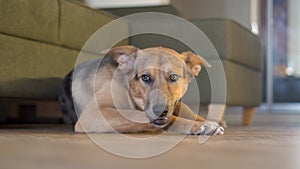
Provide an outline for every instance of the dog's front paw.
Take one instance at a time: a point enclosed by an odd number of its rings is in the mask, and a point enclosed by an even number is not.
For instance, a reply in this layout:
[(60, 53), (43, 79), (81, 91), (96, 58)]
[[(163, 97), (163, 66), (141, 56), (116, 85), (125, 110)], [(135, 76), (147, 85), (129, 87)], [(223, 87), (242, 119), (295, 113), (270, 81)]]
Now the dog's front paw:
[(215, 122), (210, 121), (206, 121), (203, 123), (196, 123), (192, 129), (191, 134), (196, 135), (220, 135), (224, 134), (224, 128), (217, 123)]

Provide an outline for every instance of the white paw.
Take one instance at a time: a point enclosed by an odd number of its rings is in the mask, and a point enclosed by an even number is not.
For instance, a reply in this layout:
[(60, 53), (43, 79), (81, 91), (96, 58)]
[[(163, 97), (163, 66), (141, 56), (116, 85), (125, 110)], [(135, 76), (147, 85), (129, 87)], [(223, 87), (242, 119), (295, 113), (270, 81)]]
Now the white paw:
[(209, 121), (207, 121), (203, 124), (202, 124), (196, 132), (193, 132), (193, 134), (200, 135), (220, 135), (224, 134), (224, 128), (217, 123), (215, 122)]

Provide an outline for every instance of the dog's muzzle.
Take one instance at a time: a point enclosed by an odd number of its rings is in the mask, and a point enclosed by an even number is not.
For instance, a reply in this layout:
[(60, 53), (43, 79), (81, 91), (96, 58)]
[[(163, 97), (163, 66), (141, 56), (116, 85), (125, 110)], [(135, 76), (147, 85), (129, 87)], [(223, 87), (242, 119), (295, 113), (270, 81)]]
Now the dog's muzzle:
[(168, 107), (166, 105), (162, 104), (157, 104), (152, 107), (152, 110), (153, 114), (157, 117), (153, 119), (151, 119), (151, 123), (157, 127), (163, 127), (169, 123), (170, 121), (170, 117), (168, 115)]
[(148, 109), (148, 117), (150, 120), (150, 121), (154, 126), (159, 127), (161, 128), (165, 126), (171, 121), (168, 104), (167, 105), (167, 100), (165, 95), (161, 90), (157, 89), (156, 89), (152, 91), (151, 92), (149, 95), (149, 99), (150, 103)]

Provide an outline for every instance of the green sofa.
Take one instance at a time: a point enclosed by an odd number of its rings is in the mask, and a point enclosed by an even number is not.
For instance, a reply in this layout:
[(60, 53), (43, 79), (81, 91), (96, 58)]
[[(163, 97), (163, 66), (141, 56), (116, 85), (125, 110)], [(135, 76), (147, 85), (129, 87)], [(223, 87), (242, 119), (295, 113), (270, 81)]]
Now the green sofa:
[[(62, 79), (73, 67), (80, 51), (84, 44), (93, 33), (107, 23), (117, 18), (117, 17), (102, 11), (91, 9), (73, 0), (11, 0), (7, 1), (0, 1), (0, 53), (1, 57), (0, 70), (0, 109), (6, 106), (4, 100), (15, 98), (18, 100), (28, 99), (33, 100), (56, 100), (58, 95), (58, 89)], [(256, 107), (261, 101), (262, 80), (261, 76), (262, 68), (262, 61), (260, 41), (258, 37), (234, 21), (223, 19), (207, 19), (205, 20), (191, 20), (192, 23), (203, 31), (214, 45), (220, 57), (225, 70), (227, 85), (227, 94), (226, 105), (244, 106), (244, 124), (249, 126)], [(189, 48), (165, 37), (154, 35), (143, 35), (131, 37), (129, 40), (122, 41), (119, 45), (131, 44), (141, 48), (152, 46), (164, 46), (172, 48), (180, 52), (189, 50)], [(202, 71), (201, 78), (197, 78), (198, 83), (201, 96), (201, 103), (206, 104), (210, 104), (210, 86), (206, 71)], [(127, 9), (123, 9), (107, 10), (121, 15), (128, 14), (135, 11), (142, 12), (147, 8), (135, 8), (135, 10)], [(96, 56), (102, 49), (83, 52), (87, 58)], [(165, 10), (173, 14), (177, 14), (177, 10), (172, 10), (168, 7), (152, 8), (150, 10), (160, 11)], [(131, 25), (122, 23), (129, 35)], [(204, 56), (214, 65), (215, 58), (210, 56)], [(0, 113), (0, 121), (5, 119), (5, 115)], [(105, 40), (101, 46), (105, 46)], [(147, 27), (147, 22), (143, 26)], [(154, 24), (160, 24), (159, 21)], [(108, 43), (106, 48), (110, 47)]]
[[(117, 18), (117, 17), (105, 12), (88, 8), (77, 1), (71, 0), (2, 0), (0, 4), (0, 56), (1, 60), (0, 65), (0, 122), (58, 122), (61, 115), (57, 101), (59, 87), (63, 77), (73, 68), (79, 53), (84, 44), (93, 33), (107, 23)], [(98, 57), (99, 52), (104, 49), (84, 51), (85, 58)], [(121, 23), (125, 29), (128, 33), (128, 25), (125, 23)], [(124, 45), (128, 44), (128, 40), (123, 40), (119, 45)], [(105, 48), (105, 43), (100, 45)], [(110, 48), (109, 43), (106, 48)]]
[[(16, 98), (37, 99), (56, 100), (58, 88), (61, 80), (73, 67), (80, 51), (84, 44), (93, 33), (107, 23), (117, 18), (105, 12), (91, 9), (75, 1), (69, 0), (10, 0), (8, 1), (0, 1), (0, 55), (1, 59), (0, 66), (0, 98)], [(98, 51), (86, 51), (87, 57), (100, 53), (101, 49)], [(129, 44), (123, 40), (122, 44)]]

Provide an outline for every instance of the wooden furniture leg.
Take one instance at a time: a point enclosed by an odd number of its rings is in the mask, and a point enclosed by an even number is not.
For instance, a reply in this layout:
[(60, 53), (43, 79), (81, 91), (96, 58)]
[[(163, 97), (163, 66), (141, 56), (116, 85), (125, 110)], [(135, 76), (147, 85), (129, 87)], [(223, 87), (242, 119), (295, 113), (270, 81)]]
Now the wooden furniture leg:
[(255, 115), (256, 107), (243, 107), (243, 120), (242, 118), (243, 124), (244, 126), (248, 126), (251, 125), (254, 115)]

